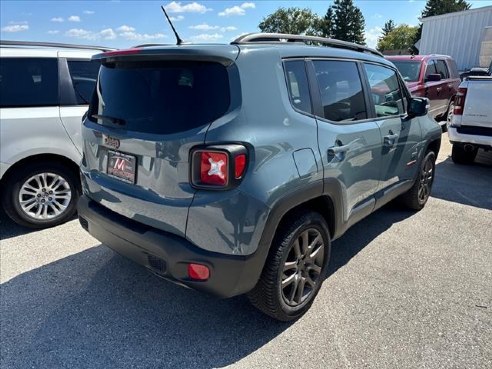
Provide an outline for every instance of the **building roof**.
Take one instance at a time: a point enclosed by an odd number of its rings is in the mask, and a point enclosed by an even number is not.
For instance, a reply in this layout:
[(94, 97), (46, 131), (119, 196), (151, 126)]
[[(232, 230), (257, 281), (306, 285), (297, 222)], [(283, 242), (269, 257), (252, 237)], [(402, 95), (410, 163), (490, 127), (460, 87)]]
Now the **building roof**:
[(421, 18), (418, 19), (423, 23), (430, 21), (439, 20), (447, 18), (458, 17), (466, 15), (466, 16), (471, 15), (478, 12), (491, 11), (492, 11), (492, 6), (487, 6), (483, 7), (472, 9), (456, 12), (448, 13), (440, 15), (433, 16)]

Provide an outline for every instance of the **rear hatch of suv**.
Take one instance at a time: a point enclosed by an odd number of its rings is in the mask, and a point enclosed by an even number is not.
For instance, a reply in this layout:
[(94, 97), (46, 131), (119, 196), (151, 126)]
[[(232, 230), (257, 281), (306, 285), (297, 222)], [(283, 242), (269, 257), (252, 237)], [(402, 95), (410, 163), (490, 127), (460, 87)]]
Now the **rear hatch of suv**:
[(84, 150), (82, 169), (86, 195), (111, 210), (141, 223), (180, 235), (185, 235), (187, 214), (195, 192), (189, 182), (190, 164), (190, 149), (204, 143), (209, 125), (218, 119), (231, 120), (238, 104), (231, 96), (238, 87), (239, 80), (235, 75), (236, 70), (233, 63), (238, 53), (237, 46), (219, 46), (190, 46), (145, 48), (105, 53), (97, 56), (102, 61), (97, 84), (83, 128)]

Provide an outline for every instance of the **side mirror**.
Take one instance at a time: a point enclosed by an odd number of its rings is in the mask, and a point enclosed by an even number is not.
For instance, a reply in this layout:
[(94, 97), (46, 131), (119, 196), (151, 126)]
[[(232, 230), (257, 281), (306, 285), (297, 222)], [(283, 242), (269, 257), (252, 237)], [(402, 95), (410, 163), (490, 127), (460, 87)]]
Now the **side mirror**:
[(427, 76), (426, 80), (432, 82), (436, 82), (441, 80), (442, 79), (440, 74), (431, 74)]
[(430, 104), (429, 103), (429, 99), (422, 97), (412, 97), (409, 102), (408, 113), (408, 115), (410, 118), (419, 116), (423, 116), (427, 115)]

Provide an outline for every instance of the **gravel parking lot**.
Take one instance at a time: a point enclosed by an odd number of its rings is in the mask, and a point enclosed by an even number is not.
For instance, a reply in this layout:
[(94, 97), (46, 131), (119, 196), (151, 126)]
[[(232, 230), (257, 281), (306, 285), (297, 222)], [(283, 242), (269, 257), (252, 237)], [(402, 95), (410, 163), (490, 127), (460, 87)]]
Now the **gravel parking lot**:
[(207, 368), (211, 367), (264, 368), (284, 367), (323, 368), (365, 367), (374, 368), (492, 368), (492, 153), (481, 153), (474, 166), (456, 166), (449, 157), (450, 146), (444, 134), (432, 198), (420, 213), (405, 212), (393, 205), (387, 206), (355, 226), (333, 245), (331, 272), (311, 310), (299, 321), (289, 324), (273, 322), (251, 308), (244, 297), (220, 300), (163, 281), (106, 248), (82, 230), (76, 220), (56, 228), (33, 232), (17, 226), (1, 214), (1, 368), (56, 368), (65, 367), (106, 368), (136, 367)]

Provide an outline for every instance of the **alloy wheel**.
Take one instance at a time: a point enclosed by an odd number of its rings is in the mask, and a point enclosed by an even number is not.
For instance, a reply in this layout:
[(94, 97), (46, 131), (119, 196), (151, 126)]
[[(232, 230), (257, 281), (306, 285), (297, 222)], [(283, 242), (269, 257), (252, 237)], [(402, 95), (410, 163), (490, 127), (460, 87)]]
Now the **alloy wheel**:
[(282, 298), (287, 305), (294, 307), (299, 305), (308, 299), (315, 289), (315, 287), (320, 281), (324, 258), (324, 251), (325, 247), (322, 235), (316, 228), (310, 228), (305, 230), (293, 241), (286, 260), (283, 267), (281, 285)]
[(66, 210), (70, 203), (72, 196), (72, 191), (69, 184), (65, 178), (57, 174), (51, 173), (40, 173), (31, 177), (23, 183), (20, 189), (18, 199), (22, 211), (28, 216), (37, 220), (49, 220), (61, 216)]
[(434, 168), (434, 164), (432, 160), (428, 159), (423, 166), (420, 176), (420, 182), (418, 192), (418, 198), (420, 203), (424, 203), (426, 201), (430, 194), (434, 176), (433, 177)]

